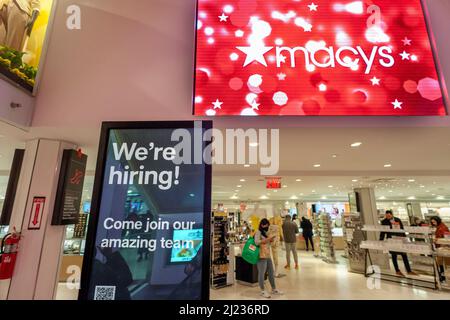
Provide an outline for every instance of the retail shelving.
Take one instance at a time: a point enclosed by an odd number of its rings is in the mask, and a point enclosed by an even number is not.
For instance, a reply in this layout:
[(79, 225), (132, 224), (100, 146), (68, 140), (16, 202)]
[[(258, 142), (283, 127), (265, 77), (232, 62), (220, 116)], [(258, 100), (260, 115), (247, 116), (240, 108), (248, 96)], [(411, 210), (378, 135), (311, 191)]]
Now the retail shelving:
[[(420, 264), (429, 266), (432, 269), (427, 271), (432, 275), (430, 276), (423, 275), (412, 277), (404, 277), (393, 274), (381, 272), (378, 276), (383, 280), (385, 280), (418, 287), (431, 288), (436, 290), (440, 288), (440, 284), (438, 278), (438, 273), (436, 261), (436, 254), (433, 243), (433, 237), (434, 231), (428, 227), (406, 227), (403, 229), (392, 229), (388, 226), (374, 225), (366, 225), (361, 229), (366, 232), (380, 232), (398, 234), (404, 235), (401, 237), (387, 239), (386, 241), (366, 240), (361, 243), (361, 248), (366, 249), (365, 268), (365, 273), (366, 277), (373, 276), (375, 272), (368, 272), (368, 263), (372, 264), (372, 259), (370, 251), (372, 250), (386, 254), (392, 252), (396, 252), (419, 256)], [(420, 241), (415, 241), (418, 237), (423, 235)], [(424, 262), (428, 259), (428, 263)]]
[(444, 273), (446, 280), (440, 284), (443, 289), (450, 290), (450, 241), (449, 237), (444, 239), (438, 239), (437, 238), (436, 243), (439, 247), (436, 248), (436, 255), (442, 262), (443, 267), (444, 265)]
[(230, 285), (228, 280), (228, 276), (230, 268), (229, 253), (229, 247), (227, 238), (228, 234), (228, 228), (229, 222), (227, 213), (222, 211), (215, 211), (212, 215), (212, 248), (212, 257), (211, 280), (211, 287), (214, 289), (219, 289)]
[(320, 249), (320, 255), (316, 256), (321, 258), (324, 261), (328, 263), (337, 263), (335, 253), (333, 240), (331, 219), (327, 213), (323, 213), (319, 215), (314, 219), (314, 226), (315, 232), (319, 235)]
[(365, 235), (362, 229), (363, 227), (360, 213), (345, 213), (343, 216), (344, 222), (343, 226), (345, 249), (346, 257), (348, 260), (348, 270), (351, 272), (361, 273), (364, 274), (365, 258), (365, 250), (361, 248), (361, 244), (365, 239)]

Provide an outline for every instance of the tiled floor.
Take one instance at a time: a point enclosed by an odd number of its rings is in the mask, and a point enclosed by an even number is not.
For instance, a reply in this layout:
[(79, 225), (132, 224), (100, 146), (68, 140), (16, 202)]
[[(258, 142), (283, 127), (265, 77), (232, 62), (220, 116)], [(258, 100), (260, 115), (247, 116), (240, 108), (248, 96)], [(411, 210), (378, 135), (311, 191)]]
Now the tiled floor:
[[(275, 297), (272, 299), (293, 300), (320, 300), (324, 299), (337, 300), (395, 299), (409, 300), (416, 299), (450, 299), (450, 293), (424, 289), (419, 289), (383, 281), (380, 282), (380, 289), (376, 289), (370, 290), (367, 285), (368, 279), (362, 275), (348, 272), (345, 259), (339, 257), (339, 264), (328, 264), (317, 258), (313, 257), (312, 253), (299, 252), (300, 267), (299, 270), (282, 270), (286, 277), (276, 279), (277, 287), (284, 292), (284, 295)], [(260, 292), (258, 287), (253, 288), (237, 284), (232, 286), (217, 290), (211, 290), (211, 299), (216, 300), (242, 300), (265, 299), (259, 296)], [(284, 252), (281, 252), (280, 263), (284, 263)]]
[[(285, 277), (277, 279), (277, 287), (285, 293), (283, 296), (274, 297), (273, 299), (302, 300), (312, 299), (313, 300), (330, 299), (334, 300), (389, 299), (400, 299), (404, 300), (423, 299), (450, 299), (450, 292), (442, 292), (431, 290), (414, 288), (393, 283), (381, 281), (379, 289), (370, 290), (367, 285), (368, 280), (363, 275), (351, 273), (347, 271), (346, 261), (339, 256), (339, 264), (335, 265), (326, 263), (317, 258), (313, 257), (312, 253), (299, 252), (300, 266), (299, 270), (282, 271), (287, 275)], [(232, 286), (217, 290), (211, 290), (211, 299), (216, 300), (247, 300), (264, 299), (259, 295), (260, 291), (258, 287), (249, 287), (236, 284)], [(58, 288), (57, 300), (72, 300), (76, 299), (78, 294), (77, 290), (71, 290), (67, 288), (65, 284), (60, 284)], [(281, 251), (280, 263), (284, 263), (284, 251)]]

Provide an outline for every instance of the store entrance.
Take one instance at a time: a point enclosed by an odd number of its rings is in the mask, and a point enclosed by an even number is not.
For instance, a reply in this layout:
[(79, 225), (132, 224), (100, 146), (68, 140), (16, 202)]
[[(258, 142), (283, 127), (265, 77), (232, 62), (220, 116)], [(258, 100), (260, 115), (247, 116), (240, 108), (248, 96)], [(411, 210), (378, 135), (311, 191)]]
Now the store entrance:
[[(214, 230), (228, 250), (220, 250), (212, 259), (212, 285), (211, 298), (216, 299), (263, 299), (258, 281), (256, 267), (243, 262), (241, 256), (247, 239), (257, 232), (263, 219), (269, 220), (273, 232), (278, 232), (276, 247), (271, 253), (276, 285), (284, 294), (273, 298), (284, 299), (387, 299), (450, 298), (447, 291), (449, 274), (448, 259), (450, 234), (446, 231), (436, 234), (436, 219), (444, 225), (450, 225), (450, 177), (447, 165), (442, 162), (439, 147), (428, 148), (426, 156), (415, 151), (428, 145), (427, 131), (438, 140), (444, 139), (445, 132), (434, 129), (413, 130), (408, 128), (372, 129), (300, 128), (285, 128), (280, 130), (279, 169), (277, 175), (268, 177), (262, 174), (260, 165), (216, 165), (213, 169), (213, 220), (217, 225)], [(298, 257), (298, 269), (291, 250), (289, 266), (283, 232), (283, 225), (287, 216), (294, 221), (299, 229), (295, 237), (295, 252)], [(302, 220), (312, 223), (312, 234), (303, 234)], [(259, 145), (254, 143), (244, 152), (247, 157)], [(263, 285), (270, 291), (270, 282), (268, 278)], [(440, 168), (432, 172), (425, 169), (424, 164), (430, 168)], [(400, 228), (401, 232), (393, 232), (390, 228)], [(392, 211), (391, 218), (386, 215), (386, 211)]]

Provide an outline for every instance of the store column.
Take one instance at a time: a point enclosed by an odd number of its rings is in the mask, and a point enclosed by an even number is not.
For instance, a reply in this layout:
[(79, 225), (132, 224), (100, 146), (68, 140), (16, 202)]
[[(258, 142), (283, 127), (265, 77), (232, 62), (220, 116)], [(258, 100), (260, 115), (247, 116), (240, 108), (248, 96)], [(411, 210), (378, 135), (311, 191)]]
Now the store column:
[(52, 226), (51, 223), (63, 152), (66, 149), (75, 149), (75, 145), (61, 141), (38, 139), (27, 143), (22, 171), (13, 210), (10, 227), (15, 227), (22, 235), (15, 269), (7, 294), (7, 300), (28, 300), (32, 299), (41, 300), (49, 300), (54, 298), (56, 292), (62, 246), (65, 234), (65, 226)]
[[(380, 217), (379, 218), (376, 202), (375, 192), (373, 188), (357, 188), (353, 190), (358, 194), (359, 209), (362, 219), (364, 225), (373, 226), (379, 225)], [(388, 256), (381, 253), (371, 252), (371, 256), (372, 264), (378, 266), (382, 269), (386, 270), (390, 269), (389, 264)], [(379, 234), (372, 232), (367, 232), (367, 240), (375, 241), (379, 239)]]

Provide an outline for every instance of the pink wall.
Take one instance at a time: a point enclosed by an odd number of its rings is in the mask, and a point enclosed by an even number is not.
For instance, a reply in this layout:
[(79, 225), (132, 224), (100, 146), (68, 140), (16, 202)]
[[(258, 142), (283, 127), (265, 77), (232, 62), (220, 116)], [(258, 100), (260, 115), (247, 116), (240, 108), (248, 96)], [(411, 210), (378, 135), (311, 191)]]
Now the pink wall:
[[(34, 127), (52, 127), (54, 133), (60, 132), (66, 139), (71, 138), (69, 132), (71, 128), (81, 127), (97, 134), (102, 120), (170, 120), (193, 119), (191, 113), (194, 43), (195, 0), (98, 0), (94, 1), (80, 0), (60, 0), (40, 90), (33, 122)], [(450, 117), (412, 118), (353, 118), (347, 117), (335, 118), (325, 118), (215, 118), (215, 127), (243, 127), (247, 126), (270, 127), (307, 126), (311, 127), (334, 126), (338, 127), (403, 126), (450, 126)], [(450, 80), (450, 57), (450, 43), (447, 38), (450, 25), (450, 6), (448, 0), (428, 0), (433, 28), (436, 34), (442, 69)], [(82, 30), (70, 31), (65, 27), (66, 7), (74, 3), (80, 5), (82, 10)]]

